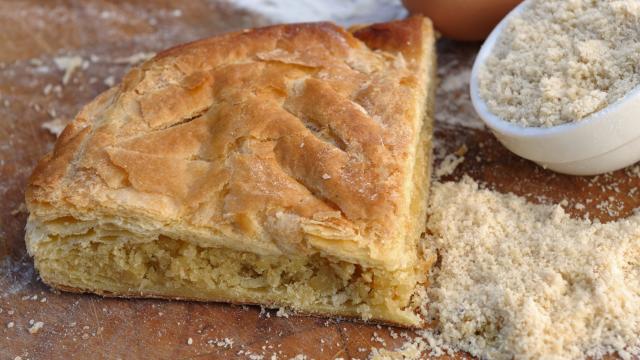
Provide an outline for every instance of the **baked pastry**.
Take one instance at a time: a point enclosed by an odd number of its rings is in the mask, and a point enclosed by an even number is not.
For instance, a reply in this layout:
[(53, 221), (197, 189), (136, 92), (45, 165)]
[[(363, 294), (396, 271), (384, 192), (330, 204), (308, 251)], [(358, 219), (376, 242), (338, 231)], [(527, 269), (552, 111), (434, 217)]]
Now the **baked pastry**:
[(435, 59), (433, 32), (429, 20), (416, 16), (405, 20), (368, 26), (346, 31), (330, 23), (280, 25), (226, 34), (169, 49), (130, 71), (119, 84), (87, 104), (60, 136), (52, 152), (41, 160), (29, 181), (26, 197), (29, 214), (25, 244), (44, 283), (63, 290), (127, 297), (155, 297), (285, 306), (302, 312), (356, 317), (411, 326), (421, 324), (411, 304), (415, 288), (422, 282), (433, 259), (422, 255), (417, 243), (423, 231), (430, 170)]

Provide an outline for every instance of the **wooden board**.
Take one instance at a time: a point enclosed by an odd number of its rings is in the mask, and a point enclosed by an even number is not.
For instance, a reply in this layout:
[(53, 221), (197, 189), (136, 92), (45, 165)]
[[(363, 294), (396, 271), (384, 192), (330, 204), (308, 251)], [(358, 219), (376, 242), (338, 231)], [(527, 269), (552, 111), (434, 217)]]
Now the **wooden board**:
[[(248, 358), (255, 357), (287, 359), (303, 353), (309, 359), (366, 358), (371, 347), (395, 348), (405, 341), (402, 337), (394, 338), (402, 329), (302, 316), (278, 317), (274, 311), (263, 311), (259, 308), (188, 302), (110, 299), (53, 292), (40, 282), (26, 253), (23, 240), (26, 217), (23, 198), (26, 180), (38, 158), (51, 148), (56, 137), (41, 126), (54, 118), (71, 119), (80, 107), (106, 88), (111, 79), (117, 81), (135, 59), (129, 57), (141, 52), (156, 51), (174, 44), (207, 36), (227, 30), (263, 24), (263, 20), (212, 1), (155, 1), (153, 6), (143, 0), (122, 2), (67, 0), (42, 2), (3, 0), (0, 6), (0, 359), (31, 359), (104, 358), (115, 359)], [(441, 83), (437, 99), (436, 166), (446, 155), (466, 146), (465, 161), (441, 180), (457, 179), (466, 174), (502, 192), (514, 192), (536, 202), (565, 202), (567, 210), (574, 216), (588, 215), (606, 221), (628, 215), (640, 202), (631, 190), (640, 184), (640, 175), (629, 170), (597, 177), (573, 177), (554, 174), (509, 153), (483, 127), (471, 108), (467, 90), (469, 69), (479, 44), (461, 44), (441, 40), (438, 45)], [(62, 55), (80, 56), (87, 64), (74, 71), (66, 85), (61, 84), (64, 72), (56, 67), (53, 59)], [(28, 332), (30, 320), (43, 322), (43, 328), (33, 335)], [(232, 347), (218, 341), (225, 338), (233, 340)], [(578, 202), (586, 205), (584, 210), (575, 209)]]

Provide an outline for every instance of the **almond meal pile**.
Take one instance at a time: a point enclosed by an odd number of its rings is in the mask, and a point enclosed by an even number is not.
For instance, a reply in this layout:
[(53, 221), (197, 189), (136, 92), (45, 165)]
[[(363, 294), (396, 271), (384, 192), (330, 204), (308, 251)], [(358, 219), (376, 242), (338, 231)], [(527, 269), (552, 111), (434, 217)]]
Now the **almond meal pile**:
[(624, 359), (640, 355), (640, 218), (640, 214), (605, 224), (583, 219), (571, 219), (560, 206), (530, 204), (523, 198), (480, 188), (472, 179), (465, 177), (461, 182), (433, 183), (429, 224), (431, 234), (424, 244), (440, 254), (440, 265), (433, 269), (431, 284), (424, 295), (423, 314), (434, 320), (435, 329), (425, 331), (396, 351), (374, 350), (370, 357), (374, 359), (419, 359), (422, 351), (434, 355), (461, 350), (481, 358), (496, 359), (577, 359), (589, 356), (596, 358), (615, 352)]

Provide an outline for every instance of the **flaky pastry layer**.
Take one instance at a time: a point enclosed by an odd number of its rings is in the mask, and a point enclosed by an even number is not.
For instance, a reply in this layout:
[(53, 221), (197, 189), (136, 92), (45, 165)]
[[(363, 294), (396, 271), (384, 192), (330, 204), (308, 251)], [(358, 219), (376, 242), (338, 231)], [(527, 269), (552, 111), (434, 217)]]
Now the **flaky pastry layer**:
[(387, 272), (345, 262), (336, 262), (319, 256), (303, 257), (265, 256), (219, 248), (204, 248), (182, 241), (163, 237), (149, 242), (115, 242), (94, 237), (72, 247), (67, 244), (68, 239), (53, 239), (42, 245), (41, 254), (36, 260), (36, 264), (45, 282), (67, 290), (79, 292), (92, 292), (107, 296), (152, 297), (265, 305), (269, 307), (287, 307), (304, 313), (328, 314), (389, 322), (399, 324), (418, 324), (420, 320), (409, 305), (415, 290), (412, 284), (424, 281), (425, 267), (422, 272), (406, 271)]

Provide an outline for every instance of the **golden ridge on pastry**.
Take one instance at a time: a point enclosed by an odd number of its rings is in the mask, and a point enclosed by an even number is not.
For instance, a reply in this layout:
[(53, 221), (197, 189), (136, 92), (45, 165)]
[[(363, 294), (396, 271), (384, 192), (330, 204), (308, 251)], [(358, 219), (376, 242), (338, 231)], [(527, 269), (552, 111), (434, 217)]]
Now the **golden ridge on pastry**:
[(128, 297), (156, 297), (286, 306), (301, 312), (350, 316), (412, 326), (422, 323), (411, 303), (416, 285), (426, 282), (425, 274), (433, 259), (422, 254), (417, 242), (423, 230), (430, 169), (435, 58), (433, 33), (429, 20), (414, 16), (406, 20), (368, 26), (346, 31), (330, 23), (280, 25), (222, 35), (169, 49), (130, 71), (121, 82), (86, 105), (60, 136), (53, 151), (41, 160), (30, 179), (26, 197), (30, 213), (26, 236), (27, 247), (44, 282), (64, 290)]

